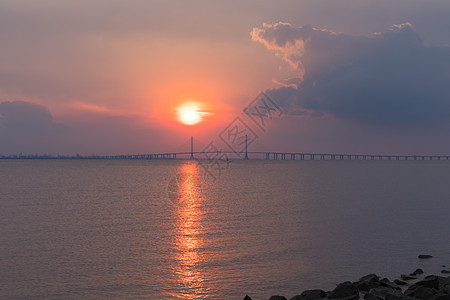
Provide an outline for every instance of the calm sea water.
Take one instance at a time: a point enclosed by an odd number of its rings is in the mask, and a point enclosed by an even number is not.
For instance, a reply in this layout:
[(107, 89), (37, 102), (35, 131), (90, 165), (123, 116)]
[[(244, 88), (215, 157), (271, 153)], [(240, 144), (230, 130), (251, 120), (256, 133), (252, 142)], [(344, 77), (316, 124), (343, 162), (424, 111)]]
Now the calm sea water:
[[(440, 161), (233, 161), (216, 181), (205, 175), (195, 162), (182, 161), (92, 160), (0, 160), (0, 299), (242, 299), (247, 293), (254, 299), (267, 299), (274, 294), (282, 294), (289, 298), (308, 288), (331, 289), (337, 283), (358, 278), (372, 272), (393, 279), (401, 273), (409, 273), (419, 266), (430, 272), (437, 272), (441, 264), (450, 265), (450, 163)], [(434, 259), (419, 262), (417, 254), (434, 254)]]

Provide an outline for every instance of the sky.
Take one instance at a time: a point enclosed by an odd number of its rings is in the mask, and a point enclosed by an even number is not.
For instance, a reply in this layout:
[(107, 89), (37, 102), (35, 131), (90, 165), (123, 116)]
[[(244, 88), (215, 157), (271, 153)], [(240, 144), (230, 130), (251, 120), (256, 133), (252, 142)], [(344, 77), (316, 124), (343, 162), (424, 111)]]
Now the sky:
[[(20, 154), (135, 154), (189, 151), (189, 136), (195, 136), (196, 151), (218, 139), (236, 118), (244, 122), (256, 137), (249, 150), (332, 153), (405, 154), (450, 154), (450, 1), (427, 0), (264, 0), (254, 1), (174, 0), (118, 1), (114, 0), (68, 1), (39, 0), (33, 1), (1, 0), (0, 8), (0, 155)], [(262, 91), (282, 112), (267, 120), (263, 128), (243, 111)], [(193, 105), (202, 121), (193, 124), (180, 121), (180, 109)]]

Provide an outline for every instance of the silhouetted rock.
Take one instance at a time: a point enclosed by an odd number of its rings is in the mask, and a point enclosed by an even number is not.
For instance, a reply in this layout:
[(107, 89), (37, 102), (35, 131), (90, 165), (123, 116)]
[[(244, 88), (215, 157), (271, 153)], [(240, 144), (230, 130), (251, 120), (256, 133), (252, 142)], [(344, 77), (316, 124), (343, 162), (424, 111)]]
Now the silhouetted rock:
[(380, 286), (387, 287), (388, 287), (394, 290), (400, 290), (402, 289), (398, 287), (395, 283), (388, 280), (389, 281), (380, 281)]
[(364, 296), (364, 299), (369, 300), (383, 300), (383, 298), (375, 295), (369, 292), (370, 293), (366, 293)]
[(445, 283), (441, 285), (440, 283), (440, 286), (439, 291), (445, 294), (450, 294), (450, 284), (445, 284)]
[(441, 273), (446, 274), (450, 274), (450, 270), (441, 270)]
[(301, 295), (298, 295), (290, 299), (291, 300), (319, 300), (326, 297), (327, 295), (325, 291), (318, 289), (314, 289), (316, 290), (307, 290), (302, 292)]
[(435, 295), (428, 300), (450, 300), (450, 295), (448, 294), (444, 294), (440, 293), (440, 294)]
[(359, 291), (366, 292), (373, 288), (380, 286), (381, 283), (379, 277), (375, 274), (369, 274), (359, 279), (359, 281), (355, 282), (354, 283)]
[[(414, 284), (417, 285), (422, 286), (430, 288), (438, 289), (439, 287), (440, 278), (439, 277), (434, 275), (431, 275), (424, 278), (424, 279)], [(445, 279), (444, 277), (443, 279)]]
[(408, 296), (402, 295), (404, 294), (394, 293), (387, 293), (385, 297), (386, 300), (415, 300), (417, 299)]
[(362, 292), (367, 292), (372, 288), (377, 287), (375, 286), (371, 286), (373, 285), (367, 282), (356, 282), (355, 284), (358, 290)]
[(334, 290), (328, 293), (328, 298), (331, 299), (337, 299), (354, 300), (359, 299), (359, 292), (356, 286), (356, 285), (351, 282), (347, 281), (338, 285)]
[(410, 280), (417, 279), (415, 278), (417, 277), (408, 275), (402, 274), (401, 273), (400, 278), (403, 280)]
[(407, 296), (426, 300), (429, 299), (435, 295), (439, 293), (438, 292), (436, 289), (424, 286), (418, 286), (412, 289), (409, 289), (403, 293)]
[(286, 300), (288, 299), (283, 296), (275, 295), (273, 296), (271, 296), (269, 300)]
[(381, 286), (380, 287), (374, 288), (370, 290), (370, 293), (377, 296), (381, 297), (385, 297), (386, 294), (392, 292), (394, 292), (394, 289), (390, 288), (392, 287)]
[(417, 269), (413, 272), (409, 275), (415, 276), (421, 274), (425, 273), (424, 272), (423, 270), (419, 268), (420, 269)]
[(426, 259), (434, 257), (432, 255), (422, 254), (417, 256), (419, 257), (417, 258), (422, 259)]
[(359, 282), (379, 282), (380, 280), (379, 276), (378, 276), (375, 274), (369, 274), (365, 276), (364, 276), (359, 279)]
[(449, 287), (450, 285), (450, 276), (446, 277), (438, 276), (439, 280), (440, 288), (448, 285)]
[(395, 278), (394, 283), (401, 286), (408, 284), (406, 282), (398, 279), (396, 279)]
[[(399, 286), (406, 286), (407, 282), (397, 279), (392, 282), (387, 278), (380, 279), (376, 274), (370, 274), (360, 278), (357, 282), (346, 281), (337, 285), (334, 290), (328, 292), (318, 289), (304, 291), (299, 295), (294, 296), (289, 300), (324, 300), (328, 299), (337, 300), (357, 300), (364, 295), (364, 300), (414, 300), (418, 299), (429, 300), (450, 300), (450, 276), (446, 277), (434, 275), (427, 276), (421, 280), (416, 282), (410, 286), (403, 292)], [(284, 296), (274, 295), (268, 300), (287, 300)], [(405, 280), (416, 279), (416, 277), (404, 275), (400, 277)], [(424, 274), (422, 269), (418, 269), (411, 274)], [(243, 300), (253, 300), (247, 294)], [(442, 273), (450, 273), (450, 270), (442, 270)]]

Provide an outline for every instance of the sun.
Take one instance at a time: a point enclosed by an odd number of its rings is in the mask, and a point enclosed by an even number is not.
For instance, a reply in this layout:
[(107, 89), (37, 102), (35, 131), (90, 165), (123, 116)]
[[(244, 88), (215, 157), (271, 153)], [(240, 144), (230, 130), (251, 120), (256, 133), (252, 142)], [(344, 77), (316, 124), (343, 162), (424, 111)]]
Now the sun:
[(187, 110), (183, 112), (181, 116), (182, 121), (186, 123), (195, 123), (198, 117), (199, 117), (198, 112), (197, 112), (193, 110)]
[(199, 123), (203, 120), (203, 116), (208, 113), (201, 111), (201, 105), (196, 102), (187, 102), (177, 107), (177, 111), (178, 119), (181, 122), (186, 125), (194, 125)]

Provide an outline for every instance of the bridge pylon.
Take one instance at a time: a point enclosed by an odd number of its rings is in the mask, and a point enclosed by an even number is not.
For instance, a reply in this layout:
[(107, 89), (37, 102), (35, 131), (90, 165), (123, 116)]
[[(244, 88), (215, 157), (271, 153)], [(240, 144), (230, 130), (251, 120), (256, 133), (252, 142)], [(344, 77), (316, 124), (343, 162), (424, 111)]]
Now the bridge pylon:
[(193, 136), (191, 136), (191, 144), (190, 159), (193, 160), (194, 160), (193, 149)]
[(247, 160), (249, 159), (248, 154), (248, 148), (247, 139), (247, 135), (245, 135), (245, 155), (244, 159)]

